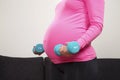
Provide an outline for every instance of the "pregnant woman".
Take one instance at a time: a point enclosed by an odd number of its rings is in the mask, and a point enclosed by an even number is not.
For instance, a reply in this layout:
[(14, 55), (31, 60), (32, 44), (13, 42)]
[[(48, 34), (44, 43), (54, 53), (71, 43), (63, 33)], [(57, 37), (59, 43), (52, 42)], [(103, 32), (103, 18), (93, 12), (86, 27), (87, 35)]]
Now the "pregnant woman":
[[(51, 77), (52, 80), (98, 80), (98, 69), (96, 52), (95, 51), (91, 44), (94, 39), (101, 33), (103, 28), (104, 10), (104, 0), (61, 0), (57, 5), (55, 9), (55, 15), (54, 19), (47, 29), (44, 39), (43, 44), (45, 52), (48, 56), (52, 62), (52, 64), (54, 68)], [(70, 54), (67, 49), (67, 44), (72, 41), (76, 41), (80, 45), (80, 49), (78, 53), (74, 54)], [(57, 56), (54, 51), (54, 47), (58, 44), (63, 44), (63, 45), (60, 49), (61, 56)], [(62, 76), (60, 75), (63, 74)]]

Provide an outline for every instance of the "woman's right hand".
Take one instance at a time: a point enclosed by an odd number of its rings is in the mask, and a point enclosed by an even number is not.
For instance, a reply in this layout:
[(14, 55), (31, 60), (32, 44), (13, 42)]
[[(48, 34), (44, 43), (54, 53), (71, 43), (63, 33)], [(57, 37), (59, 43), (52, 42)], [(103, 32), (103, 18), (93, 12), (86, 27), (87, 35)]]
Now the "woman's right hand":
[[(39, 52), (34, 51), (33, 53), (36, 55), (40, 56), (40, 55), (44, 53), (44, 52), (39, 53)], [(35, 46), (32, 47), (35, 48)]]

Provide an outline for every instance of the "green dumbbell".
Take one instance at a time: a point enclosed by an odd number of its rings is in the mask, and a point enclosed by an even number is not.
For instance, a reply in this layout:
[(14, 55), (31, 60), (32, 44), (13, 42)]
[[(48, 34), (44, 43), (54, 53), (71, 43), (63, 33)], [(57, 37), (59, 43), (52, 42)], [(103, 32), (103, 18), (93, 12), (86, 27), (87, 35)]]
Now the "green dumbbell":
[(32, 50), (34, 54), (41, 55), (44, 51), (43, 44), (38, 44), (32, 48), (34, 49)]
[[(72, 54), (77, 54), (75, 53), (79, 52), (80, 48), (80, 45), (77, 43), (79, 42), (73, 41), (71, 43), (70, 41), (67, 45), (67, 48), (68, 52)], [(60, 49), (63, 44), (59, 44), (54, 47), (54, 51), (59, 57), (61, 55), (60, 50)]]

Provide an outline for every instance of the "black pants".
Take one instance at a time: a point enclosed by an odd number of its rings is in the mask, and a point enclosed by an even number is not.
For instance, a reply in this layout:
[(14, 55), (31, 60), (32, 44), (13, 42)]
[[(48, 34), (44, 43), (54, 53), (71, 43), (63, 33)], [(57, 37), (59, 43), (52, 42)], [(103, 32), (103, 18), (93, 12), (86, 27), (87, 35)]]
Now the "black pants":
[(51, 80), (98, 80), (98, 69), (97, 58), (94, 59), (89, 61), (81, 62), (71, 62), (67, 63), (57, 64), (52, 63), (52, 69)]

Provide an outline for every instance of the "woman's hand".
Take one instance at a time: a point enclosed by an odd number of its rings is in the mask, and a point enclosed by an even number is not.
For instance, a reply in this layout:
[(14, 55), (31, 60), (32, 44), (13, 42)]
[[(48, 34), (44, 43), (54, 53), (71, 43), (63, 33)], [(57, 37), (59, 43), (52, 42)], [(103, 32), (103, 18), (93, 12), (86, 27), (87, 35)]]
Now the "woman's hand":
[[(43, 52), (40, 53), (35, 51), (33, 53), (36, 55), (41, 56), (41, 54), (45, 53)], [(35, 48), (35, 46), (32, 47)]]
[(73, 55), (69, 53), (67, 49), (67, 46), (65, 45), (63, 45), (60, 49), (61, 56), (70, 57)]

